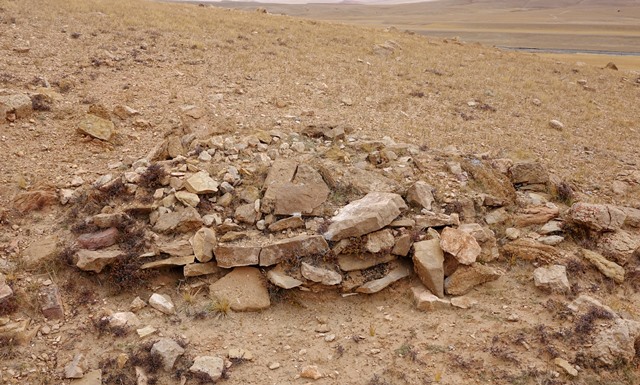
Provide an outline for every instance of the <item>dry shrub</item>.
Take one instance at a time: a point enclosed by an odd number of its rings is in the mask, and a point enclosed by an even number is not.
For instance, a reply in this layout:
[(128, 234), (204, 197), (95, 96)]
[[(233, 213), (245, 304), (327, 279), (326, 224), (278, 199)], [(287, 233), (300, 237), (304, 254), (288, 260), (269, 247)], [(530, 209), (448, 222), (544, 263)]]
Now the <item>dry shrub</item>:
[(158, 188), (162, 186), (162, 180), (166, 177), (167, 173), (163, 166), (156, 163), (150, 165), (144, 173), (140, 176), (139, 186), (149, 189), (154, 189)]
[(23, 214), (33, 211), (39, 211), (45, 207), (53, 204), (57, 201), (57, 197), (54, 192), (45, 190), (36, 190), (38, 191), (33, 191), (21, 193), (15, 198), (13, 202), (16, 209)]

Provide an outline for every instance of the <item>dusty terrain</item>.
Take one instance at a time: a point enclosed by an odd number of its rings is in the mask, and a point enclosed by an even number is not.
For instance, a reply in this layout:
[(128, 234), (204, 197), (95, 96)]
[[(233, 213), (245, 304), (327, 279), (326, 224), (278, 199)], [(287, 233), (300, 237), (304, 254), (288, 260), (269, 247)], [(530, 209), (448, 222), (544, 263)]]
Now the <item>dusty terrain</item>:
[[(79, 352), (85, 356), (84, 373), (99, 370), (104, 384), (145, 384), (134, 367), (142, 368), (149, 384), (212, 383), (188, 370), (198, 355), (222, 357), (227, 368), (219, 383), (250, 384), (316, 383), (321, 384), (638, 384), (640, 328), (608, 343), (614, 361), (603, 363), (593, 350), (614, 326), (640, 319), (638, 256), (640, 193), (639, 73), (542, 58), (449, 39), (429, 38), (399, 31), (334, 24), (263, 13), (137, 1), (4, 1), (0, 5), (0, 97), (27, 95), (33, 111), (0, 115), (1, 180), (0, 189), (0, 273), (14, 294), (0, 305), (0, 382), (11, 384), (97, 384), (89, 378), (64, 380), (65, 368)], [(138, 275), (139, 263), (168, 257), (157, 250), (161, 242), (186, 241), (198, 229), (158, 231), (158, 215), (190, 206), (174, 198), (186, 179), (200, 169), (232, 187), (225, 198), (224, 191), (201, 193), (196, 208), (201, 216), (216, 214), (225, 223), (208, 223), (219, 239), (233, 231), (248, 237), (227, 245), (264, 247), (295, 236), (324, 235), (336, 211), (370, 192), (384, 190), (405, 196), (414, 183), (422, 180), (434, 188), (433, 212), (452, 224), (421, 227), (415, 223), (430, 212), (409, 203), (399, 217), (410, 221), (387, 228), (395, 238), (408, 235), (416, 242), (438, 239), (431, 228), (458, 227), (452, 216), (491, 231), (499, 256), (478, 264), (499, 271), (501, 278), (475, 287), (461, 297), (476, 304), (464, 309), (441, 302), (436, 310), (417, 310), (411, 288), (423, 286), (415, 273), (376, 293), (351, 295), (356, 274), (344, 273), (340, 288), (304, 281), (304, 289), (281, 290), (269, 283), (270, 306), (258, 312), (235, 312), (208, 288), (231, 270), (216, 268), (213, 274), (185, 279), (181, 265)], [(255, 219), (241, 220), (238, 209), (265, 197), (265, 180), (277, 159), (310, 165), (331, 190), (321, 210), (304, 218), (304, 227), (277, 232), (261, 230)], [(78, 239), (97, 230), (95, 215), (122, 212), (134, 218), (118, 227), (118, 247), (128, 248), (132, 263), (112, 265), (98, 274), (77, 269)], [(168, 316), (147, 305), (136, 312), (136, 325), (111, 327), (101, 318), (129, 310), (136, 296), (147, 302), (154, 292), (170, 296), (176, 312)], [(619, 215), (615, 224), (588, 229), (568, 209), (577, 202), (601, 204)], [(549, 265), (565, 265), (571, 289), (546, 291), (534, 285), (533, 270)], [(162, 337), (178, 341), (186, 351), (171, 370), (161, 369), (149, 348)], [(609, 278), (584, 257), (587, 248), (618, 262), (626, 279)], [(61, 316), (43, 315), (41, 292), (57, 288), (65, 311)], [(509, 165), (531, 165), (544, 180), (529, 191)], [(78, 131), (91, 116), (115, 131), (104, 141)], [(542, 227), (551, 218), (567, 225), (552, 233), (564, 237), (556, 246), (541, 245)], [(413, 259), (402, 257), (365, 272), (367, 282)], [(305, 250), (301, 247), (294, 263), (332, 264), (331, 253), (298, 258)], [(604, 239), (623, 234), (631, 250), (608, 249)], [(603, 303), (569, 311), (567, 305), (586, 295)], [(322, 377), (316, 380), (298, 377), (306, 366), (316, 366)], [(165, 180), (148, 172), (154, 162), (174, 178)], [(253, 359), (228, 357), (234, 347), (250, 352)], [(319, 134), (311, 128), (346, 130), (346, 135)], [(148, 325), (158, 330), (141, 339), (136, 330)], [(556, 357), (568, 361), (576, 376), (554, 363)], [(494, 223), (496, 209), (507, 216)]]

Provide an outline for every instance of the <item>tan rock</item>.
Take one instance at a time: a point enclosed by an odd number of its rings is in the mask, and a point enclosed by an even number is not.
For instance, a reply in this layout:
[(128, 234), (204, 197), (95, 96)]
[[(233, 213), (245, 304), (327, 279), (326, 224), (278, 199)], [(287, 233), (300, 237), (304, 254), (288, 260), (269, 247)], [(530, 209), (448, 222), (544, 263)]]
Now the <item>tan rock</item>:
[(427, 228), (447, 226), (457, 226), (460, 224), (459, 217), (458, 213), (453, 213), (450, 215), (439, 213), (428, 212), (423, 215), (417, 215), (415, 218), (416, 226), (422, 228)]
[(550, 220), (557, 217), (559, 214), (559, 210), (557, 206), (550, 204), (547, 206), (540, 206), (527, 208), (517, 213), (514, 217), (514, 222), (517, 227), (524, 227), (537, 224), (542, 224), (546, 223)]
[(224, 268), (229, 268), (243, 266), (258, 265), (261, 248), (259, 247), (226, 246), (218, 246), (214, 249), (214, 253), (218, 266)]
[(193, 249), (193, 253), (198, 261), (203, 263), (208, 262), (213, 258), (213, 248), (217, 246), (217, 241), (215, 231), (206, 227), (202, 227), (204, 228), (199, 229), (189, 241)]
[(256, 311), (268, 308), (270, 304), (269, 294), (263, 276), (257, 268), (249, 267), (238, 267), (210, 286), (210, 296), (218, 300), (224, 300), (228, 301), (232, 310), (237, 311)]
[(255, 205), (252, 203), (248, 203), (250, 204), (246, 204), (238, 206), (235, 211), (235, 218), (238, 222), (252, 225), (256, 223), (258, 216), (258, 214), (255, 209)]
[(28, 117), (33, 112), (32, 105), (32, 101), (28, 95), (20, 93), (16, 94), (6, 95), (0, 95), (0, 122), (4, 122), (6, 120), (11, 121)]
[(464, 231), (447, 227), (441, 232), (440, 246), (442, 250), (451, 254), (462, 264), (469, 265), (476, 261), (477, 257), (481, 254), (481, 248), (473, 236)]
[(146, 263), (141, 266), (141, 269), (145, 270), (146, 269), (162, 268), (166, 267), (181, 266), (194, 263), (196, 256), (190, 255), (187, 256), (172, 257), (156, 261)]
[(77, 379), (70, 382), (70, 385), (102, 385), (102, 369), (96, 369), (87, 372), (81, 379)]
[(267, 246), (263, 247), (260, 253), (260, 266), (270, 266), (295, 257), (303, 257), (313, 255), (323, 255), (329, 251), (329, 247), (326, 241), (322, 236), (318, 235), (308, 236), (310, 235), (302, 235), (279, 241)]
[(159, 311), (163, 313), (168, 315), (175, 314), (175, 307), (170, 297), (167, 295), (157, 293), (153, 293), (150, 297), (148, 302), (150, 306)]
[(397, 267), (393, 268), (385, 277), (375, 280), (370, 281), (357, 288), (356, 292), (360, 293), (369, 294), (377, 293), (395, 282), (403, 278), (407, 277), (411, 275), (412, 271), (410, 264), (406, 262), (400, 262)]
[(109, 120), (102, 118), (92, 114), (87, 114), (82, 122), (81, 121), (78, 127), (78, 132), (105, 141), (110, 141), (113, 139), (115, 127), (113, 123)]
[(462, 224), (457, 228), (472, 235), (481, 247), (481, 253), (477, 260), (481, 262), (489, 262), (499, 258), (499, 252), (496, 239), (495, 234), (492, 230), (477, 223), (471, 223), (469, 224)]
[(449, 308), (451, 304), (449, 300), (439, 298), (423, 286), (418, 286), (411, 289), (413, 296), (413, 300), (418, 310), (428, 311), (432, 311)]
[(189, 177), (185, 182), (185, 188), (190, 192), (196, 194), (207, 194), (214, 193), (218, 191), (218, 183), (214, 181), (206, 171), (200, 171)]
[(99, 274), (105, 267), (115, 262), (119, 256), (123, 254), (122, 250), (115, 248), (113, 249), (106, 249), (93, 251), (89, 250), (79, 250), (75, 256), (76, 266), (83, 271), (92, 271)]
[(475, 287), (484, 283), (497, 280), (503, 273), (491, 267), (477, 263), (472, 263), (474, 264), (466, 266), (464, 265), (460, 266), (453, 274), (445, 279), (445, 292), (450, 295), (463, 295), (467, 293)]
[(558, 293), (568, 293), (571, 289), (566, 273), (566, 267), (561, 265), (552, 265), (550, 266), (540, 267), (534, 270), (533, 277), (535, 286), (542, 289)]
[(598, 330), (594, 338), (593, 343), (586, 351), (586, 357), (595, 360), (598, 365), (612, 368), (621, 364), (628, 364), (632, 362), (637, 353), (635, 348), (636, 342), (640, 337), (640, 322), (627, 319), (615, 318), (611, 324)]
[(626, 213), (622, 210), (614, 206), (610, 205), (592, 204), (579, 202), (572, 205), (572, 206), (568, 213), (568, 218), (571, 222), (588, 227), (590, 229), (597, 231), (614, 231), (620, 228), (623, 224), (626, 218)]
[(503, 252), (507, 258), (515, 258), (530, 261), (536, 261), (548, 264), (552, 263), (561, 258), (562, 254), (552, 246), (545, 245), (530, 239), (521, 238), (508, 243), (502, 247)]
[(197, 194), (186, 191), (179, 191), (175, 193), (175, 198), (183, 204), (187, 206), (195, 207), (200, 203), (200, 199), (198, 195)]
[(578, 372), (574, 366), (564, 359), (559, 357), (554, 358), (554, 362), (558, 367), (562, 368), (565, 372), (573, 377), (577, 376)]
[(216, 264), (215, 262), (208, 262), (206, 263), (196, 263), (188, 264), (184, 266), (183, 273), (185, 277), (193, 277), (214, 274), (218, 274), (221, 270)]
[(311, 379), (316, 380), (322, 378), (323, 376), (316, 365), (307, 365), (302, 368), (302, 369), (300, 373), (300, 377), (303, 378)]
[(614, 262), (610, 261), (600, 254), (586, 249), (582, 249), (581, 252), (582, 257), (587, 260), (591, 263), (604, 275), (612, 279), (619, 284), (624, 282), (625, 271), (623, 267)]
[(177, 358), (183, 355), (185, 351), (178, 343), (168, 338), (162, 338), (152, 346), (151, 351), (151, 355), (159, 355), (162, 359), (163, 366), (166, 372), (171, 371), (174, 366), (175, 362)]
[(24, 250), (21, 258), (26, 268), (33, 268), (45, 262), (50, 261), (56, 256), (58, 249), (57, 245), (58, 237), (54, 235), (35, 240), (32, 244)]
[(320, 174), (310, 166), (305, 164), (297, 164), (293, 161), (277, 159), (274, 163), (264, 184), (265, 192), (262, 202), (261, 210), (264, 214), (272, 212), (276, 215), (310, 215), (325, 202), (329, 194), (329, 189)]
[(112, 227), (108, 229), (97, 232), (85, 234), (79, 236), (76, 241), (80, 247), (85, 249), (94, 250), (105, 248), (113, 245), (117, 243), (119, 239), (120, 234), (117, 228)]
[(545, 185), (549, 180), (549, 173), (541, 163), (537, 162), (518, 162), (509, 168), (509, 175), (512, 183), (517, 186), (520, 185)]
[(173, 212), (166, 213), (160, 215), (153, 228), (155, 232), (164, 233), (169, 233), (174, 232), (183, 233), (193, 231), (202, 226), (202, 219), (196, 209), (192, 207), (186, 207)]
[(392, 254), (400, 256), (407, 256), (409, 253), (413, 244), (412, 238), (410, 234), (403, 234), (396, 239), (393, 249), (391, 251)]
[(64, 320), (64, 307), (61, 295), (57, 286), (55, 285), (51, 285), (49, 286), (45, 286), (41, 288), (39, 293), (38, 298), (41, 308), (42, 314), (48, 319)]
[(117, 227), (121, 226), (131, 219), (127, 214), (120, 212), (115, 213), (103, 213), (92, 216), (92, 223), (96, 226), (100, 228), (104, 228)]
[(444, 298), (444, 253), (440, 246), (438, 238), (414, 243), (414, 253), (413, 257), (414, 269), (416, 273), (422, 282), (432, 293), (441, 298)]
[(414, 206), (425, 209), (430, 211), (431, 210), (434, 199), (432, 192), (434, 188), (425, 182), (418, 181), (408, 189), (406, 199), (408, 203)]
[(4, 301), (13, 296), (13, 291), (11, 287), (7, 284), (6, 283), (6, 278), (4, 274), (0, 273), (0, 303), (4, 302)]
[(624, 225), (631, 227), (638, 228), (640, 228), (640, 209), (633, 208), (629, 207), (621, 207), (620, 209), (625, 212), (626, 216), (625, 220)]
[(324, 236), (327, 240), (336, 241), (350, 237), (357, 237), (381, 229), (389, 224), (407, 207), (400, 195), (392, 193), (385, 193), (373, 192), (360, 199), (352, 202), (340, 210), (338, 214), (331, 219), (331, 224)]
[(472, 307), (476, 305), (478, 301), (468, 296), (460, 296), (458, 297), (452, 297), (450, 301), (451, 305), (455, 307), (463, 309), (467, 309)]
[(25, 319), (13, 322), (9, 321), (8, 323), (0, 324), (0, 337), (8, 341), (14, 341), (18, 344), (25, 344), (31, 339), (32, 333), (29, 332), (28, 328), (30, 324), (30, 319)]
[(300, 228), (305, 226), (305, 222), (301, 217), (297, 216), (293, 216), (291, 217), (285, 218), (277, 221), (268, 226), (268, 230), (271, 232), (279, 232), (284, 230)]
[(302, 262), (301, 267), (301, 273), (303, 277), (314, 282), (320, 283), (324, 285), (331, 286), (339, 284), (342, 282), (342, 276), (338, 273), (332, 270), (327, 269), (319, 267), (313, 266), (305, 262)]
[(172, 256), (186, 256), (193, 255), (193, 250), (191, 244), (186, 240), (182, 239), (160, 244), (158, 246), (159, 251), (162, 253), (168, 254)]
[(394, 245), (395, 241), (393, 234), (389, 229), (382, 230), (371, 233), (366, 236), (365, 248), (368, 252), (373, 253), (390, 252)]
[(170, 158), (175, 158), (185, 154), (185, 150), (179, 137), (175, 135), (172, 135), (167, 138), (166, 143), (166, 151)]
[(338, 265), (342, 271), (347, 271), (363, 270), (383, 263), (387, 263), (396, 259), (394, 255), (389, 254), (377, 255), (364, 253), (362, 254), (342, 254), (338, 255)]
[(288, 275), (287, 275), (281, 265), (277, 265), (277, 266), (267, 272), (267, 277), (270, 282), (275, 285), (282, 288), (287, 289), (291, 289), (302, 285), (303, 282)]
[(503, 223), (507, 221), (511, 218), (511, 215), (507, 212), (505, 208), (500, 208), (490, 212), (485, 215), (485, 222), (489, 225), (493, 225)]
[(603, 234), (598, 240), (597, 243), (598, 249), (605, 253), (621, 265), (626, 265), (633, 255), (636, 250), (640, 250), (640, 234), (635, 234), (622, 230)]

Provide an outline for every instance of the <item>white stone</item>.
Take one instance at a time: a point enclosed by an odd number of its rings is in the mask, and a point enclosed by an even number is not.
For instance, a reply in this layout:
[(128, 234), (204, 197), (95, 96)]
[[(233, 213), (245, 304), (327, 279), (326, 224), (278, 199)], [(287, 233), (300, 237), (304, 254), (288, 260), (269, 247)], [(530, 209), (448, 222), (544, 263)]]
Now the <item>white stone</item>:
[(155, 293), (151, 295), (151, 296), (148, 302), (150, 306), (159, 311), (165, 314), (171, 315), (175, 313), (175, 307), (171, 300), (169, 296), (161, 294)]

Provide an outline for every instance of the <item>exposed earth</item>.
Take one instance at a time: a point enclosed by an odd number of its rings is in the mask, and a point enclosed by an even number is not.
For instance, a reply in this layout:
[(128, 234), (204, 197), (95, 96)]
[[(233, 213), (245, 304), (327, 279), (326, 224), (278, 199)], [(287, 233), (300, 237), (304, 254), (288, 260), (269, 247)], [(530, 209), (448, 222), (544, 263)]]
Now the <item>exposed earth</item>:
[(183, 384), (216, 383), (259, 384), (637, 384), (640, 380), (640, 198), (639, 72), (608, 67), (570, 64), (451, 39), (436, 39), (396, 30), (331, 24), (260, 12), (137, 1), (0, 1), (0, 172), (0, 382), (10, 384)]

